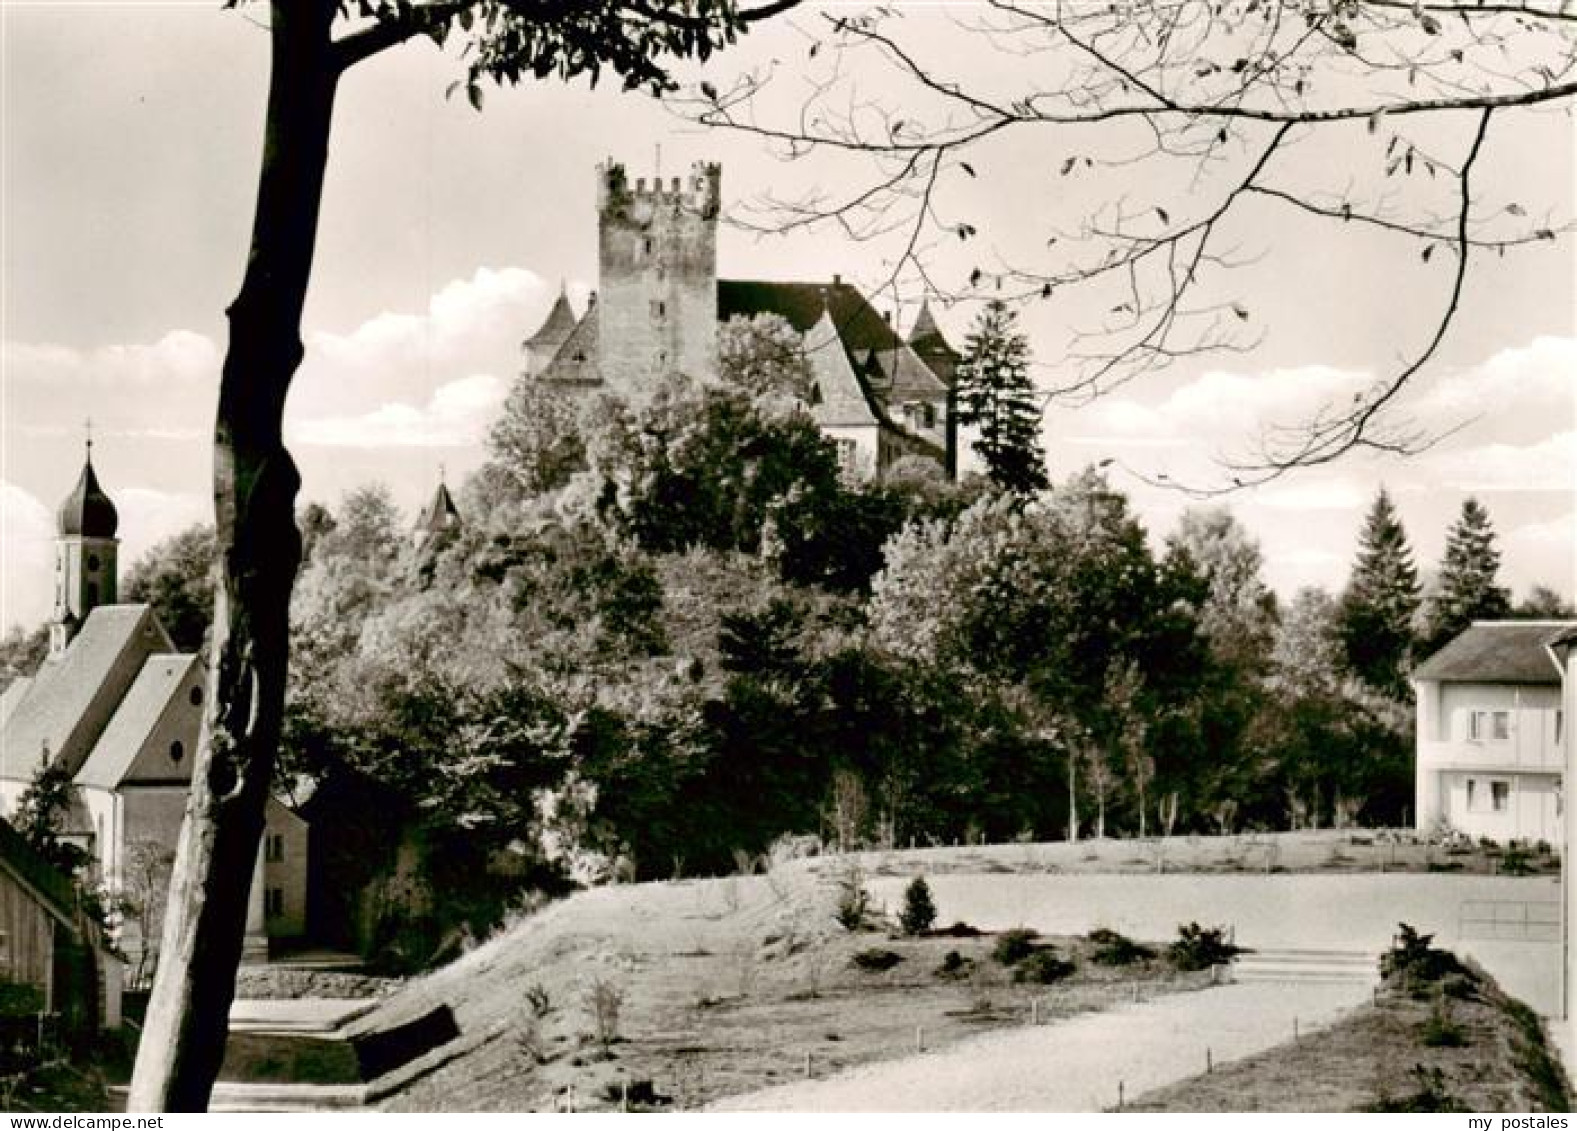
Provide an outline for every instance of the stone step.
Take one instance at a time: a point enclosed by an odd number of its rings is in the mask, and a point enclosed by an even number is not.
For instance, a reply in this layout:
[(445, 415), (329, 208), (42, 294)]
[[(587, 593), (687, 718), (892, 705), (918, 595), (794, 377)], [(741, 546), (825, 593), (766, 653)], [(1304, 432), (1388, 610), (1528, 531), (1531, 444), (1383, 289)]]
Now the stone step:
[(1325, 951), (1286, 948), (1257, 950), (1240, 955), (1233, 963), (1231, 977), (1236, 982), (1297, 982), (1320, 983), (1356, 982), (1371, 984), (1378, 980), (1378, 969), (1376, 956), (1353, 951)]

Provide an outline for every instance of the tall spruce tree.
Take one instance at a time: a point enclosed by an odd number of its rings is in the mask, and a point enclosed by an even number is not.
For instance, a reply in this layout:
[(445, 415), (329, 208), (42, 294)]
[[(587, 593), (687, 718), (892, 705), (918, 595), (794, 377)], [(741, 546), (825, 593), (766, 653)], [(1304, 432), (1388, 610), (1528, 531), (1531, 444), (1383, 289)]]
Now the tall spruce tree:
[(1420, 603), (1420, 585), (1405, 531), (1386, 490), (1382, 486), (1367, 517), (1360, 541), (1358, 556), (1342, 599), (1338, 617), (1338, 631), (1348, 669), (1370, 688), (1399, 701), (1408, 697), (1407, 673), (1414, 640), (1412, 623)]
[(1002, 300), (992, 300), (982, 311), (965, 342), (964, 355), (958, 367), (956, 387), (958, 423), (978, 426), (978, 438), (972, 447), (985, 464), (988, 477), (1005, 490), (1022, 493), (1041, 491), (1050, 486), (1039, 436), (1041, 412), (1029, 373), (1029, 349), (1027, 337), (1016, 328), (1016, 315)]
[(1450, 529), (1436, 587), (1427, 604), (1421, 654), (1428, 655), (1441, 648), (1476, 619), (1496, 619), (1510, 615), (1509, 592), (1496, 584), (1500, 556), (1495, 544), (1495, 534), (1488, 511), (1473, 497), (1464, 500), (1459, 518)]

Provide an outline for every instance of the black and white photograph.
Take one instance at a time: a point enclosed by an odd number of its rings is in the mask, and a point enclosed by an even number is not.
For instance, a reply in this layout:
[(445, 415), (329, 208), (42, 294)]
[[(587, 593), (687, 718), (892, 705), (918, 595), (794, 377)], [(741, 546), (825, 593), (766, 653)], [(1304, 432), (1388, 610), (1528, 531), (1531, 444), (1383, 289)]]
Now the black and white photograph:
[(908, 1113), (1491, 1113), (1564, 1128), (1577, 1066), (1577, 967), (1564, 850), (1577, 828), (1563, 797), (1577, 678), (1577, 4), (1551, 0), (0, 0), (0, 1113)]

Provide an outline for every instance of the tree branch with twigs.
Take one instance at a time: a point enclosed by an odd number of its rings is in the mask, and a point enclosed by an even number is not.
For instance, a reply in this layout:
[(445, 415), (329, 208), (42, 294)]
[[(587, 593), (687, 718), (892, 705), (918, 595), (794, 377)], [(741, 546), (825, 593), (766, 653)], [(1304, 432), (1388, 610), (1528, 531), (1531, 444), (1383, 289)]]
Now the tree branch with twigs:
[[(894, 5), (824, 11), (805, 23), (805, 76), (781, 64), (745, 74), (728, 87), (689, 92), (684, 112), (704, 123), (758, 137), (787, 162), (819, 157), (840, 171), (839, 193), (764, 198), (743, 221), (758, 232), (837, 224), (852, 237), (891, 241), (888, 284), (947, 302), (997, 298), (1028, 303), (1077, 292), (1105, 296), (1105, 317), (1076, 331), (1054, 379), (1042, 383), (1049, 400), (1076, 406), (1188, 357), (1255, 348), (1265, 334), (1250, 303), (1231, 293), (1233, 272), (1269, 253), (1240, 245), (1284, 216), (1383, 236), (1449, 273), (1438, 284), (1437, 313), (1410, 348), (1351, 402), (1267, 429), (1248, 454), (1221, 459), (1222, 481), (1195, 493), (1229, 491), (1362, 450), (1411, 455), (1441, 437), (1409, 423), (1397, 400), (1430, 369), (1459, 316), (1471, 262), (1567, 237), (1573, 218), (1517, 200), (1489, 201), (1482, 174), (1491, 119), (1570, 110), (1577, 97), (1577, 17), (1559, 0), (1502, 3), (1384, 0), (1133, 0), (1114, 5), (993, 0), (963, 13), (915, 13)], [(1021, 216), (996, 226), (979, 201), (986, 190), (1022, 191), (1025, 180), (1058, 196), (1039, 239), (1025, 239)], [(1336, 183), (1319, 146), (1342, 143), (1345, 183)], [(1016, 184), (981, 183), (988, 163)], [(1016, 164), (1001, 172), (1008, 144)]]

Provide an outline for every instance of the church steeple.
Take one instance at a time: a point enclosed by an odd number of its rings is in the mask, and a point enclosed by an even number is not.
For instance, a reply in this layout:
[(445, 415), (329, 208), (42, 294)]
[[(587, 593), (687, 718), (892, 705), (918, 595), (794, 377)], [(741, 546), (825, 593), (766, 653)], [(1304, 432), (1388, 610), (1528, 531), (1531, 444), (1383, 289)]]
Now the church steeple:
[(435, 538), (458, 529), (462, 521), (457, 507), (446, 485), (443, 468), (440, 467), (438, 485), (432, 498), (419, 514), (413, 533), (413, 541), (420, 546)]
[(77, 483), (57, 511), (55, 610), (51, 626), (51, 653), (63, 651), (91, 611), (101, 605), (115, 604), (117, 596), (118, 511), (100, 486), (92, 462), (91, 432), (86, 440), (84, 465)]

